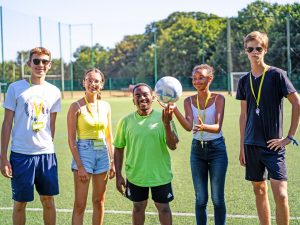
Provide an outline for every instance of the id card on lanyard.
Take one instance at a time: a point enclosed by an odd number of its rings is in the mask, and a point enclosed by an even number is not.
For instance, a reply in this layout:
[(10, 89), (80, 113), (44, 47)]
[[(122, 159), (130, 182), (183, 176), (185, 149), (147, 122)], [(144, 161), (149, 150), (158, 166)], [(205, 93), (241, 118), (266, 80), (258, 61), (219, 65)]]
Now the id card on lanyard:
[(84, 98), (84, 99), (86, 103), (88, 110), (94, 121), (96, 126), (97, 134), (98, 134), (97, 136), (98, 138), (94, 140), (93, 141), (93, 149), (96, 150), (102, 150), (105, 146), (104, 137), (100, 137), (100, 132), (103, 128), (101, 127), (99, 123), (100, 119), (99, 113), (99, 109), (98, 100), (97, 103), (97, 113), (98, 119), (97, 121), (92, 112), (92, 111), (91, 107), (85, 95)]
[(98, 140), (93, 140), (93, 150), (101, 150), (105, 147), (104, 140), (102, 139), (96, 139)]
[(41, 121), (36, 121), (32, 123), (32, 129), (33, 131), (38, 132), (39, 131), (45, 127), (45, 123)]
[[(38, 105), (36, 101), (36, 99), (33, 103), (35, 114), (35, 119), (32, 124), (32, 130), (35, 132), (37, 132), (45, 128), (45, 122), (43, 121), (39, 121), (40, 115), (43, 110), (43, 102), (40, 102)], [(29, 80), (30, 82), (30, 87), (32, 87), (31, 79)]]

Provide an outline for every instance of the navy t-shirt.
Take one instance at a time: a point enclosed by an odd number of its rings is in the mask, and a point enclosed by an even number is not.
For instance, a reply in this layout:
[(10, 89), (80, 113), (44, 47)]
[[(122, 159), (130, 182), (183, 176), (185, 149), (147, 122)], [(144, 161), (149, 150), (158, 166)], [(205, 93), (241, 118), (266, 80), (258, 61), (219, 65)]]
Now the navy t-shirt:
[[(291, 82), (288, 78), (286, 72), (276, 67), (270, 67), (266, 73), (262, 86), (259, 107), (260, 111), (258, 116), (255, 111), (257, 107), (256, 102), (251, 90), (250, 83), (250, 73), (240, 78), (237, 90), (236, 99), (247, 101), (247, 117), (244, 143), (250, 145), (255, 145), (265, 147), (267, 147), (267, 141), (275, 138), (281, 138), (283, 135), (283, 97), (287, 97), (287, 95), (296, 91)], [(255, 95), (257, 99), (260, 82), (263, 76), (256, 78), (252, 75), (251, 76), (252, 82)]]

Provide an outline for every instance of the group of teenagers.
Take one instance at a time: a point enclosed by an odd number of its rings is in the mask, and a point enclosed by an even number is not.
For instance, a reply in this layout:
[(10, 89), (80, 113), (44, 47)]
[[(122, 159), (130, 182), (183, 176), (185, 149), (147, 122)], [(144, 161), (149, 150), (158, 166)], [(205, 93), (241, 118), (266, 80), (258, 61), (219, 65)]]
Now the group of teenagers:
[[(224, 95), (209, 91), (214, 77), (214, 69), (205, 63), (194, 67), (192, 74), (192, 83), (197, 93), (184, 99), (184, 114), (172, 103), (163, 106), (162, 112), (153, 109), (152, 104), (155, 99), (154, 94), (150, 86), (144, 83), (135, 84), (132, 91), (133, 102), (137, 110), (119, 119), (114, 138), (112, 132), (111, 111), (110, 104), (100, 97), (106, 79), (99, 69), (93, 68), (86, 71), (82, 83), (86, 94), (80, 99), (72, 103), (67, 115), (68, 143), (73, 157), (71, 167), (73, 172), (75, 196), (72, 218), (72, 224), (82, 224), (86, 205), (90, 181), (92, 180), (92, 202), (93, 208), (92, 225), (104, 224), (104, 206), (107, 181), (115, 177), (117, 191), (133, 202), (132, 225), (144, 225), (149, 192), (157, 209), (159, 220), (162, 225), (172, 225), (172, 215), (169, 203), (173, 200), (171, 160), (169, 151), (177, 148), (179, 139), (173, 119), (175, 117), (184, 129), (192, 133), (193, 137), (191, 145), (190, 164), (195, 194), (195, 216), (197, 225), (207, 225), (208, 181), (210, 181), (211, 197), (214, 208), (214, 221), (216, 225), (226, 225), (226, 207), (224, 194), (225, 182), (228, 161), (225, 142), (222, 131), (225, 103)], [(240, 102), (241, 109), (239, 121), (240, 131), (240, 164), (245, 167), (245, 179), (251, 181), (255, 197), (258, 217), (261, 225), (271, 225), (271, 217), (267, 180), (270, 182), (276, 207), (276, 221), (278, 225), (289, 225), (289, 211), (287, 187), (287, 176), (285, 154), (286, 150), (285, 146), (291, 143), (298, 144), (295, 138), (300, 116), (300, 100), (296, 90), (283, 70), (266, 64), (263, 59), (268, 50), (268, 38), (266, 34), (258, 31), (253, 31), (244, 38), (244, 48), (251, 65), (251, 71), (239, 80), (236, 97)], [(5, 110), (1, 133), (1, 174), (11, 179), (12, 195), (14, 202), (12, 219), (14, 225), (22, 225), (26, 223), (26, 203), (34, 200), (34, 187), (39, 194), (43, 209), (44, 224), (51, 225), (56, 223), (56, 210), (53, 196), (59, 194), (57, 163), (53, 141), (55, 130), (56, 115), (61, 109), (61, 94), (59, 89), (45, 80), (46, 74), (51, 67), (51, 53), (43, 47), (38, 47), (31, 50), (27, 64), (31, 69), (32, 73), (30, 78), (17, 81), (9, 85), (3, 106)], [(292, 105), (290, 126), (287, 134), (283, 134), (283, 100), (285, 96)], [(12, 139), (9, 160), (7, 152), (11, 135)], [(125, 176), (121, 173), (124, 164)]]

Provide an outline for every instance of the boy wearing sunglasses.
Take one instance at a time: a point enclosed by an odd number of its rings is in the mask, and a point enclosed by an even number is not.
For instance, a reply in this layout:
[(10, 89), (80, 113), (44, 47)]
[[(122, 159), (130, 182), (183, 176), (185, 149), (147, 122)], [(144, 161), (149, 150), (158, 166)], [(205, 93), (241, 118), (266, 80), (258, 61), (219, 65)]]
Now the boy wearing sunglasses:
[[(251, 64), (251, 69), (248, 74), (240, 78), (238, 86), (236, 98), (241, 101), (240, 128), (240, 164), (246, 167), (246, 180), (251, 180), (256, 199), (256, 206), (260, 224), (271, 225), (271, 215), (266, 180), (270, 178), (270, 183), (272, 188), (276, 209), (276, 220), (277, 224), (285, 225), (289, 224), (289, 211), (287, 187), (287, 176), (285, 156), (286, 146), (291, 143), (298, 145), (294, 137), (299, 123), (300, 109), (300, 100), (298, 95), (290, 80), (289, 80), (285, 71), (276, 67), (267, 65), (264, 61), (264, 57), (267, 52), (268, 46), (268, 38), (266, 34), (257, 31), (253, 31), (246, 36), (244, 40), (245, 51)], [(288, 99), (292, 106), (291, 124), (287, 134), (283, 134), (283, 100), (285, 96)]]
[[(8, 89), (5, 101), (3, 105), (5, 111), (2, 125), (1, 140), (1, 172), (4, 177), (11, 178), (12, 193), (12, 197), (14, 201), (13, 214), (13, 224), (25, 224), (26, 220), (26, 216), (25, 211), (27, 203), (34, 200), (34, 186), (39, 194), (43, 209), (44, 224), (55, 224), (56, 218), (56, 214), (54, 200), (53, 196), (59, 194), (58, 184), (57, 167), (57, 163), (53, 141), (54, 136), (56, 115), (61, 109), (61, 95), (59, 89), (45, 80), (46, 74), (51, 67), (51, 52), (42, 47), (38, 47), (31, 50), (27, 64), (31, 69), (31, 74), (30, 78), (17, 81), (11, 84)], [(7, 149), (12, 131), (12, 138), (10, 159), (7, 158)]]

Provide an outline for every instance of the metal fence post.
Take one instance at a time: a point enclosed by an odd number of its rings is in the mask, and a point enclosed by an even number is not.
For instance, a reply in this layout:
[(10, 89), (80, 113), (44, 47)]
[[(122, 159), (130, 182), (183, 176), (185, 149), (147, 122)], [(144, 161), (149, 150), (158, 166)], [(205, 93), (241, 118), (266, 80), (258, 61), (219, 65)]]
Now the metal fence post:
[(232, 64), (232, 60), (231, 43), (231, 31), (230, 18), (227, 18), (227, 74), (228, 94), (232, 94), (231, 80)]
[(292, 71), (291, 64), (291, 54), (290, 49), (291, 51), (290, 40), (290, 16), (288, 15), (286, 19), (286, 30), (287, 52), (287, 74), (290, 79), (291, 79), (291, 74), (292, 76), (291, 69)]

